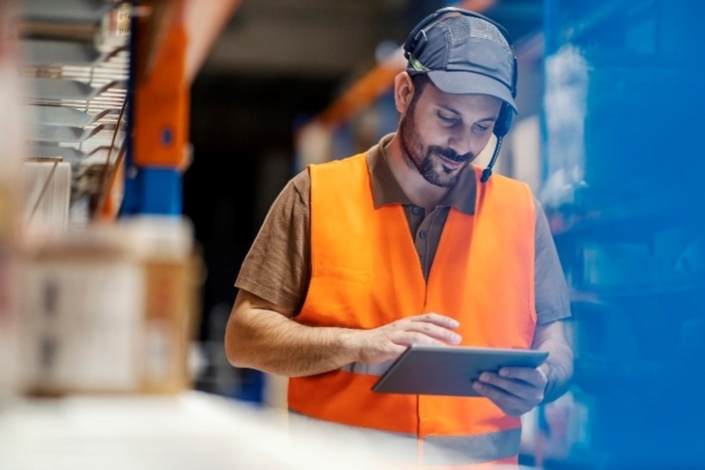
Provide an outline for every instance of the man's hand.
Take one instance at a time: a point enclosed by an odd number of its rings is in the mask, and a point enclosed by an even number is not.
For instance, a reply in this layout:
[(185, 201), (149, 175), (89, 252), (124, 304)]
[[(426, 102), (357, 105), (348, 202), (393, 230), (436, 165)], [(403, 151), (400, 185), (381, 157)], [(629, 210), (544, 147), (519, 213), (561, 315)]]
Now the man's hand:
[(410, 345), (415, 344), (438, 345), (459, 344), (461, 340), (461, 336), (452, 331), (460, 325), (457, 321), (449, 317), (433, 313), (429, 313), (421, 315), (405, 318), (375, 329), (352, 331), (347, 338), (349, 347), (353, 349), (357, 362), (368, 364), (376, 364), (397, 358)]
[(480, 394), (488, 398), (494, 403), (505, 413), (509, 415), (518, 416), (528, 412), (543, 401), (548, 380), (547, 373), (541, 368), (516, 368), (509, 367), (501, 369), (498, 374), (490, 372), (483, 372), (480, 376), (480, 380), (472, 382), (472, 387)]

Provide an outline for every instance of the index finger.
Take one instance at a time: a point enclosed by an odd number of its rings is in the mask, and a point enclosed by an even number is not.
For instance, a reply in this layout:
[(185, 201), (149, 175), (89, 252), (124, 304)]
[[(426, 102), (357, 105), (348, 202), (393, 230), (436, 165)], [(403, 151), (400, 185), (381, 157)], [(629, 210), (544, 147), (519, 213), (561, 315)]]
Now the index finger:
[(455, 329), (459, 326), (459, 322), (453, 318), (435, 313), (428, 313), (408, 318), (412, 321), (419, 322), (427, 322), (435, 324), (443, 327)]

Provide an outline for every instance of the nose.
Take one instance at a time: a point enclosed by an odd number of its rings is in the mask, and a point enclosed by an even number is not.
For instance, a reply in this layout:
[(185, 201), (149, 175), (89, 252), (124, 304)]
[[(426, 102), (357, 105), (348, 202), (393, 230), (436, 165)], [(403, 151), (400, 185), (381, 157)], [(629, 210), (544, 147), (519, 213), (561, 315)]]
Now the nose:
[(473, 152), (475, 141), (471, 133), (468, 129), (467, 131), (458, 132), (450, 137), (448, 141), (448, 147), (454, 151), (459, 155), (464, 155), (468, 153), (473, 154)]

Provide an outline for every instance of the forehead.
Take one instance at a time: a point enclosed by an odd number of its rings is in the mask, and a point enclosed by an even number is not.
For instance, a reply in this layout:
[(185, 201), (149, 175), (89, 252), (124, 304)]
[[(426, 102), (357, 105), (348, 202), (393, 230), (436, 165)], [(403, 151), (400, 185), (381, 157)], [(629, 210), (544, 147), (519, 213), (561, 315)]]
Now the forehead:
[(446, 93), (437, 88), (431, 81), (423, 89), (422, 94), (419, 98), (419, 102), (424, 102), (428, 105), (434, 105), (452, 108), (460, 112), (498, 112), (502, 102), (499, 98), (493, 96), (482, 94), (454, 94)]

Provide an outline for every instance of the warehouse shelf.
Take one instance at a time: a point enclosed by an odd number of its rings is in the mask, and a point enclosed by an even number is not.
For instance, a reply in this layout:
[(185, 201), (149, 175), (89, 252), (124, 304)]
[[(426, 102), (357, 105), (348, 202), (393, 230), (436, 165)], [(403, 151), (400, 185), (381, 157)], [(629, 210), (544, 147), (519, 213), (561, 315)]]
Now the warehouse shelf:
[(56, 145), (46, 145), (40, 144), (33, 147), (32, 153), (35, 157), (42, 158), (60, 157), (65, 161), (72, 163), (79, 163), (87, 159), (91, 155), (104, 151), (104, 148), (99, 147), (89, 153), (70, 147), (63, 147)]
[(83, 24), (93, 25), (101, 20), (115, 5), (111, 2), (103, 0), (64, 0), (60, 2), (53, 0), (24, 0), (21, 4), (23, 14), (23, 18), (27, 21), (52, 23)]
[[(26, 80), (26, 87), (31, 93), (30, 103), (43, 103), (69, 101), (90, 101), (108, 91), (113, 91), (118, 87), (124, 87), (124, 83), (112, 82), (98, 88), (85, 83), (73, 80), (48, 79), (44, 78), (35, 78)], [(119, 104), (119, 100), (115, 100), (116, 105)]]
[(58, 64), (64, 65), (83, 66), (94, 66), (106, 60), (109, 54), (101, 53), (93, 46), (89, 44), (65, 42), (46, 40), (25, 40), (21, 42), (21, 48), (25, 56), (26, 63), (32, 65), (42, 65), (46, 66)]
[[(683, 282), (675, 283), (661, 283), (645, 284), (637, 286), (588, 289), (584, 290), (577, 290), (572, 293), (571, 301), (581, 303), (589, 303), (606, 306), (611, 304), (616, 301), (627, 302), (631, 302), (637, 299), (650, 298), (652, 302), (654, 297), (664, 297), (671, 298), (672, 296), (683, 295), (697, 294), (701, 288), (692, 282)], [(670, 315), (670, 312), (664, 312), (665, 314)]]
[(105, 125), (100, 125), (90, 128), (68, 127), (64, 127), (45, 125), (40, 125), (35, 127), (35, 131), (31, 137), (31, 140), (42, 142), (82, 143), (95, 136), (105, 128)]
[[(702, 164), (696, 150), (701, 144), (693, 109), (701, 108), (702, 98), (691, 92), (702, 81), (703, 67), (690, 59), (703, 35), (696, 19), (702, 12), (702, 2), (637, 0), (548, 0), (546, 21), (546, 97), (565, 99), (553, 109), (547, 99), (545, 146), (548, 177), (570, 174), (571, 199), (546, 211), (563, 265), (573, 290), (571, 297), (576, 345), (574, 381), (584, 393), (578, 401), (591, 410), (591, 424), (580, 452), (575, 452), (566, 462), (591, 468), (702, 467), (702, 457), (691, 452), (692, 442), (702, 441), (698, 414), (691, 414), (701, 399), (690, 391), (702, 388), (702, 379), (691, 373), (702, 361), (703, 225), (704, 206), (698, 193)], [(605, 460), (595, 463), (595, 455)]]
[(54, 106), (27, 106), (28, 117), (33, 124), (48, 126), (61, 126), (79, 128), (83, 128), (94, 124), (101, 120), (109, 114), (112, 110), (107, 109), (95, 114), (90, 114), (77, 109)]
[(622, 203), (603, 208), (584, 208), (579, 205), (564, 206), (558, 210), (547, 210), (550, 224), (553, 228), (552, 232), (558, 243), (568, 239), (614, 241), (648, 242), (652, 239), (655, 232), (666, 229), (683, 222), (696, 206), (683, 190), (662, 192), (656, 195), (646, 196)]
[[(157, 62), (147, 78), (161, 74), (168, 86), (150, 90), (166, 100), (160, 107), (181, 106), (184, 129), (188, 126), (188, 94), (160, 94), (171, 86), (169, 79), (186, 89), (181, 62), (168, 53), (184, 54), (190, 43), (168, 40), (174, 34), (181, 39), (185, 18), (160, 16), (165, 10), (159, 5), (186, 8), (190, 2), (173, 1), (135, 2), (104, 0), (23, 0), (18, 28), (22, 38), (16, 45), (23, 93), (24, 110), (20, 120), (28, 134), (20, 136), (30, 144), (17, 170), (28, 184), (17, 218), (23, 237), (21, 258), (24, 265), (22, 284), (22, 339), (26, 339), (22, 391), (28, 393), (70, 394), (103, 392), (176, 394), (190, 387), (186, 356), (198, 312), (195, 301), (198, 284), (199, 257), (192, 251), (193, 235), (189, 223), (179, 217), (130, 219), (111, 224), (90, 223), (115, 218), (121, 204), (128, 147), (132, 146), (134, 102), (137, 95), (142, 99), (151, 92), (137, 79), (133, 41), (148, 32), (130, 30), (144, 19), (165, 25), (166, 39), (152, 50)], [(151, 184), (152, 168), (139, 167), (147, 177), (138, 194), (147, 200), (160, 190)], [(61, 305), (50, 302), (33, 303), (47, 295), (61, 297)], [(101, 360), (99, 351), (85, 352), (101, 342), (100, 351), (110, 351)], [(182, 198), (178, 190), (164, 195), (173, 202)], [(135, 353), (144, 354), (144, 364), (137, 365), (132, 360)], [(214, 39), (220, 30), (200, 23)], [(216, 21), (223, 26), (229, 16), (220, 14)], [(165, 74), (159, 64), (166, 64), (174, 75)], [(185, 153), (185, 141), (173, 151)], [(237, 3), (212, 1), (211, 6)], [(116, 294), (116, 289), (129, 285), (128, 289)], [(119, 343), (110, 343), (115, 334)]]

